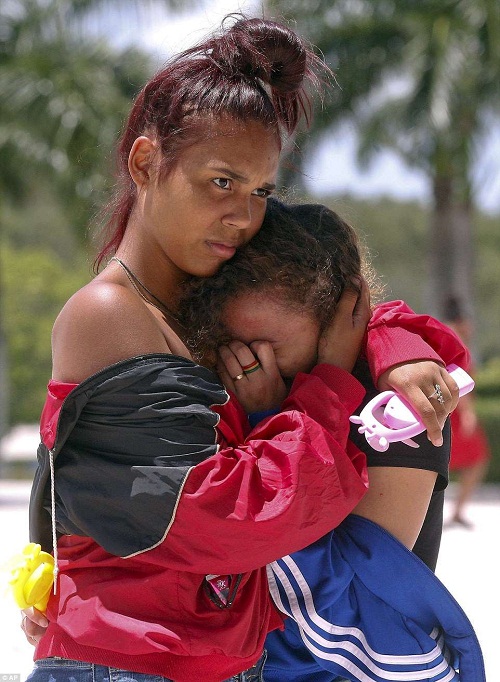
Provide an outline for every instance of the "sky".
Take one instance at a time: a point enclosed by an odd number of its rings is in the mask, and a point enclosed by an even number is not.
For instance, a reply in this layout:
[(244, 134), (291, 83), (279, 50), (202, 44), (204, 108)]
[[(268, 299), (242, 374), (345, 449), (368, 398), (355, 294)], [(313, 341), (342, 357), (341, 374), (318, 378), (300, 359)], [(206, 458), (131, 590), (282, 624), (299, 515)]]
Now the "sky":
[[(402, 200), (430, 201), (430, 184), (424, 173), (418, 170), (408, 168), (393, 151), (380, 151), (368, 170), (363, 171), (358, 168), (356, 162), (356, 138), (353, 126), (347, 123), (324, 142), (308, 163), (305, 169), (307, 190), (314, 196), (349, 193), (362, 198), (385, 196)], [(164, 11), (158, 11), (153, 20), (145, 18), (138, 24), (129, 21), (118, 27), (120, 42), (134, 42), (151, 51), (158, 66), (170, 55), (193, 44), (218, 27), (223, 17), (230, 12), (243, 11), (250, 15), (258, 10), (259, 0), (200, 0), (197, 10), (187, 10), (166, 15)], [(495, 126), (480, 151), (480, 158), (475, 170), (476, 195), (478, 206), (487, 213), (500, 214), (500, 126)]]

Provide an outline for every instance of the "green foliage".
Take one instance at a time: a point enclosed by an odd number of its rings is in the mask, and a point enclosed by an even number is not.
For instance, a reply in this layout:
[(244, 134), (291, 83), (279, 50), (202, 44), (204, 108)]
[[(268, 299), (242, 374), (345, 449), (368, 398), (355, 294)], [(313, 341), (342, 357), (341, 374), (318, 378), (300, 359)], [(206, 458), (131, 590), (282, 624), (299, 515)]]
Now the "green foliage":
[[(0, 101), (0, 186), (10, 199), (24, 200), (37, 176), (42, 173), (64, 205), (72, 204), (74, 208), (71, 223), (77, 235), (82, 239), (89, 214), (100, 201), (109, 181), (111, 161), (110, 155), (131, 100), (151, 69), (150, 57), (135, 49), (118, 50), (111, 48), (103, 41), (80, 32), (75, 18), (82, 9), (82, 3), (54, 0), (39, 2), (32, 0), (19, 0), (0, 6), (0, 89), (3, 95)], [(99, 4), (87, 2), (88, 8)]]
[[(334, 72), (338, 83), (315, 120), (313, 129), (300, 142), (309, 153), (329, 134), (338, 133), (340, 124), (345, 121), (358, 133), (358, 160), (367, 164), (382, 148), (394, 150), (408, 163), (422, 169), (428, 177), (434, 203), (432, 215), (428, 222), (429, 256), (433, 260), (425, 278), (432, 288), (434, 309), (442, 313), (450, 297), (458, 298), (465, 313), (471, 314), (473, 307), (474, 268), (469, 255), (475, 243), (473, 212), (477, 187), (472, 181), (476, 158), (481, 158), (487, 133), (500, 109), (500, 63), (499, 36), (500, 17), (498, 0), (422, 0), (418, 2), (403, 0), (318, 0), (306, 3), (299, 0), (269, 0), (268, 7), (272, 12), (285, 15), (317, 46)], [(299, 176), (293, 179), (300, 186)]]
[[(267, 0), (268, 11), (289, 19), (319, 49), (334, 72), (339, 85), (326, 100), (314, 132), (318, 134), (346, 119), (357, 122), (361, 131), (368, 131), (376, 118), (371, 144), (395, 147), (407, 158), (429, 170), (444, 162), (438, 157), (441, 150), (453, 159), (459, 154), (461, 163), (465, 160), (462, 146), (475, 141), (471, 138), (483, 129), (484, 119), (477, 114), (498, 111), (500, 91), (498, 74), (500, 69), (499, 30), (500, 21), (497, 0), (422, 0), (418, 3), (405, 0), (319, 0), (305, 3), (300, 0)], [(384, 115), (387, 106), (394, 104), (389, 115)], [(448, 171), (459, 172), (457, 167)]]
[[(484, 398), (479, 393), (476, 402), (477, 413), (481, 423), (486, 433), (490, 446), (492, 455), (487, 476), (487, 481), (500, 483), (500, 395), (485, 397)], [(497, 393), (500, 393), (499, 386), (497, 384)]]
[(425, 259), (426, 245), (427, 211), (415, 203), (399, 203), (383, 198), (372, 201), (353, 200), (349, 197), (340, 197), (333, 202), (332, 208), (347, 218), (363, 238), (368, 248), (373, 266), (382, 276), (387, 285), (386, 298), (400, 298), (405, 300), (417, 310), (425, 310), (425, 274), (426, 266)]
[(478, 370), (475, 377), (476, 381), (476, 393), (480, 398), (484, 398), (486, 400), (495, 399), (500, 401), (500, 355), (497, 355), (487, 362), (481, 365)]
[(485, 430), (490, 446), (492, 455), (487, 476), (488, 481), (500, 483), (500, 353), (480, 366), (474, 377), (476, 382), (475, 391), (475, 403), (479, 419)]
[(3, 207), (1, 225), (3, 236), (13, 247), (18, 248), (29, 247), (52, 251), (60, 257), (72, 259), (81, 248), (81, 240), (73, 226), (74, 219), (83, 221), (83, 216), (79, 215), (73, 202), (63, 203), (54, 191), (52, 185), (45, 177), (41, 176), (31, 183), (25, 194), (22, 204), (6, 200)]
[(51, 357), (50, 340), (52, 326), (57, 315), (67, 299), (89, 279), (89, 268), (82, 253), (75, 259), (62, 259), (49, 249), (26, 247), (16, 248), (5, 242), (1, 251), (0, 264), (2, 275), (2, 309), (10, 369), (10, 420), (12, 424), (38, 421), (45, 398), (46, 385), (51, 375)]
[[(323, 197), (321, 200), (346, 218), (359, 232), (368, 247), (373, 265), (387, 284), (386, 298), (402, 298), (418, 312), (432, 312), (432, 292), (429, 286), (428, 238), (427, 229), (430, 209), (413, 202), (398, 202), (385, 198), (370, 200), (361, 200), (348, 196), (335, 197)], [(475, 240), (476, 244), (475, 313), (475, 325), (476, 331), (473, 351), (477, 358), (477, 363), (485, 362), (500, 355), (500, 292), (498, 286), (498, 274), (500, 270), (500, 217), (488, 216), (478, 213), (475, 217), (476, 231)]]

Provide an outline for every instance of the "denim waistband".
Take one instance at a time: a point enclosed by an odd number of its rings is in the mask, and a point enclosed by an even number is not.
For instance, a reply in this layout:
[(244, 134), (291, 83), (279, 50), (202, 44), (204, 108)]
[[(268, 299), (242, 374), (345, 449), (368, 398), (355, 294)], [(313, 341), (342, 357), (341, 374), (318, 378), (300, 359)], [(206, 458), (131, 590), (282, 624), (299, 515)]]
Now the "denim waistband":
[[(170, 679), (155, 674), (139, 673), (118, 669), (111, 667), (74, 660), (53, 657), (36, 661), (34, 671), (27, 677), (27, 682), (174, 682)], [(229, 678), (222, 682), (264, 682), (264, 666), (267, 655), (265, 650), (258, 662), (249, 669)]]

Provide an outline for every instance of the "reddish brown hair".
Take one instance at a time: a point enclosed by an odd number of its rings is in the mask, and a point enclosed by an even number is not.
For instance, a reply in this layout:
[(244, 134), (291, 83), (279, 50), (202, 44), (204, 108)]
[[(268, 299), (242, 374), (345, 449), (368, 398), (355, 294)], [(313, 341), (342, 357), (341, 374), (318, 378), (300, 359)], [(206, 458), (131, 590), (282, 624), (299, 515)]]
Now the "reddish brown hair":
[(269, 20), (240, 18), (230, 27), (172, 58), (141, 90), (132, 108), (118, 147), (118, 182), (116, 194), (110, 204), (103, 236), (104, 245), (98, 253), (95, 263), (96, 267), (120, 245), (136, 199), (136, 190), (128, 170), (128, 161), (131, 148), (137, 137), (144, 134), (152, 135), (159, 143), (162, 154), (162, 173), (168, 174), (182, 150), (205, 134), (207, 118), (227, 116), (237, 121), (255, 120), (276, 131), (277, 136), (293, 134), (302, 116), (308, 124), (310, 116), (310, 101), (306, 86), (318, 84), (317, 71), (321, 68), (328, 71), (322, 62), (296, 33), (284, 25)]

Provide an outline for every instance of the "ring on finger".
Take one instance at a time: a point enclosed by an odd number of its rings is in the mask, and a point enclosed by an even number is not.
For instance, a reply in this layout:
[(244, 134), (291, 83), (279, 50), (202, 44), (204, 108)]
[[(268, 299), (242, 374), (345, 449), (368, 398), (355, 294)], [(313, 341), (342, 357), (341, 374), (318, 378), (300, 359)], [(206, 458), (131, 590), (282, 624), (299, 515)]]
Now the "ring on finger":
[(242, 373), (243, 374), (239, 374), (234, 377), (232, 377), (232, 381), (235, 382), (240, 380), (244, 378), (245, 375)]
[(255, 360), (248, 365), (242, 366), (243, 371), (245, 375), (248, 375), (260, 369), (261, 369), (261, 365), (259, 361)]
[(435, 384), (434, 385), (434, 391), (429, 397), (428, 395), (428, 399), (435, 398), (442, 405), (444, 405), (445, 401), (444, 397), (442, 393), (440, 385), (437, 383)]

